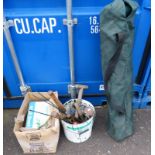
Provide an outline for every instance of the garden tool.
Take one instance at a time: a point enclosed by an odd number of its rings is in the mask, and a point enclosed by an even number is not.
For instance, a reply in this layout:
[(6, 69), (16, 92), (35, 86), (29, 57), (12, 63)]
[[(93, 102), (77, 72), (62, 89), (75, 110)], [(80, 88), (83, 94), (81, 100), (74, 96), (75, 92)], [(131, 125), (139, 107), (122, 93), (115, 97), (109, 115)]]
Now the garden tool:
[(59, 99), (58, 99), (52, 91), (49, 91), (48, 94), (50, 95), (51, 99), (49, 100), (53, 99), (51, 100), (57, 105), (58, 109), (59, 109), (63, 112), (65, 113), (66, 111), (66, 109)]
[(87, 89), (88, 87), (89, 86), (77, 84), (75, 87), (77, 88), (75, 89), (79, 89), (78, 96), (78, 98), (74, 104), (75, 108), (76, 108), (75, 117), (78, 118), (79, 117), (83, 120), (82, 114), (83, 116), (83, 111), (81, 111), (80, 106), (81, 101), (84, 89)]

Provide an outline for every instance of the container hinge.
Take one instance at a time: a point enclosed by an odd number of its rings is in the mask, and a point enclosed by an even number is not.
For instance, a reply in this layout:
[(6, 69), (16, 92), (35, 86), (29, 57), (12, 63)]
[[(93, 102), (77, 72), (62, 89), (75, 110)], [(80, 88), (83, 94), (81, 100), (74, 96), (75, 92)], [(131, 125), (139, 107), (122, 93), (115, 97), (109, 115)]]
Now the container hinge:
[(9, 29), (9, 27), (14, 26), (14, 24), (13, 20), (9, 20), (7, 21), (3, 21), (3, 29)]
[(76, 18), (72, 19), (63, 19), (63, 24), (69, 26), (73, 26), (73, 25), (78, 23), (78, 19)]
[(22, 86), (20, 86), (20, 89), (23, 96), (25, 96), (27, 92), (31, 92), (31, 87), (26, 85)]

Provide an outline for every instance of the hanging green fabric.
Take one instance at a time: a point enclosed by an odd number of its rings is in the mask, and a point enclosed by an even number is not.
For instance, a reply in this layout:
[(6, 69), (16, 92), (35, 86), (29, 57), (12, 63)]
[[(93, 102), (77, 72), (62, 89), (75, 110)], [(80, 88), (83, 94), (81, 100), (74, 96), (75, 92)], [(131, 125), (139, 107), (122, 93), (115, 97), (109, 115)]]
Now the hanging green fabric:
[(100, 18), (100, 24), (101, 46), (101, 54), (102, 66), (104, 81), (105, 88), (107, 96), (108, 104), (108, 132), (116, 141), (120, 141), (129, 136), (133, 135), (132, 100), (132, 85), (133, 87), (132, 80), (132, 52), (134, 32), (134, 25), (133, 23), (136, 10), (138, 5), (135, 1), (131, 0), (114, 0), (112, 3), (106, 6), (101, 13)]

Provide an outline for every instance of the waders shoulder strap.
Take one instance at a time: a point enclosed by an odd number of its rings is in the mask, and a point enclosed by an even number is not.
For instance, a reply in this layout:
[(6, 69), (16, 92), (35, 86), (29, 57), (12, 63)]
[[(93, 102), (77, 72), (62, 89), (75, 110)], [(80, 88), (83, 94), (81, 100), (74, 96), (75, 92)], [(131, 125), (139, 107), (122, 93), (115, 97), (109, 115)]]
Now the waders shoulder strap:
[(116, 40), (116, 44), (117, 42), (118, 46), (115, 53), (114, 54), (110, 60), (106, 69), (105, 74), (105, 90), (107, 90), (108, 84), (109, 79), (110, 81), (110, 76), (111, 78), (113, 71), (114, 73), (115, 68), (120, 56), (122, 49), (121, 51), (125, 38), (125, 33), (123, 32), (119, 33), (117, 33), (115, 34)]

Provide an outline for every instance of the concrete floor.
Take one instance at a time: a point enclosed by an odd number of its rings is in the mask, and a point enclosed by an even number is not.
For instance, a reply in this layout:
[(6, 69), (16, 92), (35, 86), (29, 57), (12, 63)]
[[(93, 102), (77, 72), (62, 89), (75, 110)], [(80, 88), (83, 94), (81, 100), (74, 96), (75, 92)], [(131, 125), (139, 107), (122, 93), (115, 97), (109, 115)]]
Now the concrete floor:
[[(138, 110), (134, 111), (134, 117), (135, 131), (134, 135), (130, 137), (122, 142), (118, 143), (116, 142), (107, 135), (105, 128), (105, 113), (106, 109), (101, 108), (97, 108), (96, 111), (97, 113), (94, 126), (93, 131), (91, 138), (87, 141), (81, 144), (75, 144), (68, 141), (65, 137), (62, 128), (61, 129), (61, 133), (59, 141), (56, 155), (150, 155), (151, 153), (151, 111), (149, 110)], [(4, 141), (4, 155), (23, 155), (22, 149), (20, 147), (13, 133), (14, 120), (14, 116), (15, 118), (18, 111), (19, 110), (4, 110), (4, 131), (3, 135)]]

